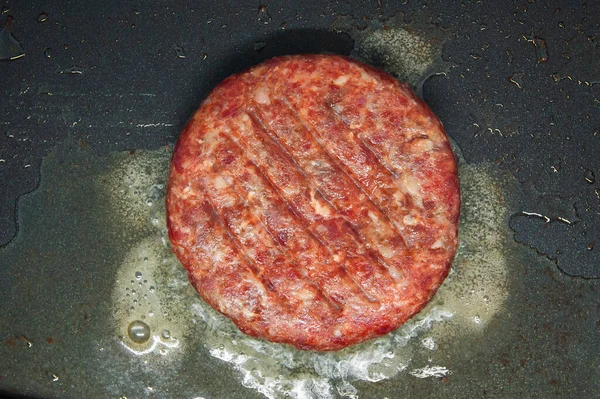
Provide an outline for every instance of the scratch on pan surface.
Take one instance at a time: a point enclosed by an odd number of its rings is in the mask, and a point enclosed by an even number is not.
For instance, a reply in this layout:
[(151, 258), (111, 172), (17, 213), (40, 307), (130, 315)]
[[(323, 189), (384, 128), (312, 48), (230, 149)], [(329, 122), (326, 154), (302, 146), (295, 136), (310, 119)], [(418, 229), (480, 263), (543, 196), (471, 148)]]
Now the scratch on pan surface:
[(141, 128), (150, 127), (167, 127), (174, 126), (174, 124), (170, 123), (163, 122), (159, 122), (159, 123), (138, 124), (137, 123), (136, 127), (143, 127)]

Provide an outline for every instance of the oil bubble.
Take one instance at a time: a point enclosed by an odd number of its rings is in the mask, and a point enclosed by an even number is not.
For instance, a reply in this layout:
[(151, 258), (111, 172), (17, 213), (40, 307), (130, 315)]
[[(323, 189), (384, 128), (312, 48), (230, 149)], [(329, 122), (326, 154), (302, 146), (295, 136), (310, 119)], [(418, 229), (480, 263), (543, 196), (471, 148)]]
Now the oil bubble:
[(136, 343), (142, 344), (148, 341), (151, 333), (150, 328), (145, 322), (139, 320), (135, 320), (129, 324), (128, 329), (128, 335), (131, 340)]
[(61, 74), (79, 75), (83, 74), (83, 69), (76, 65), (74, 65), (69, 68), (63, 69), (58, 72)]
[(422, 340), (422, 346), (430, 350), (435, 350), (437, 346), (433, 337), (427, 337)]
[(259, 23), (266, 25), (270, 23), (272, 20), (272, 18), (267, 9), (267, 5), (260, 5), (258, 9), (257, 19)]
[(135, 277), (138, 281), (139, 280), (142, 278), (142, 273), (140, 271), (136, 271), (135, 273)]
[(590, 169), (585, 168), (584, 171), (584, 178), (587, 183), (591, 184), (595, 183), (595, 176), (594, 172)]
[(177, 58), (182, 59), (186, 58), (186, 54), (185, 49), (181, 46), (177, 44), (174, 43), (172, 47), (175, 51)]
[(548, 61), (549, 57), (547, 44), (545, 39), (535, 36), (532, 36), (525, 39), (534, 45), (538, 64), (543, 63)]

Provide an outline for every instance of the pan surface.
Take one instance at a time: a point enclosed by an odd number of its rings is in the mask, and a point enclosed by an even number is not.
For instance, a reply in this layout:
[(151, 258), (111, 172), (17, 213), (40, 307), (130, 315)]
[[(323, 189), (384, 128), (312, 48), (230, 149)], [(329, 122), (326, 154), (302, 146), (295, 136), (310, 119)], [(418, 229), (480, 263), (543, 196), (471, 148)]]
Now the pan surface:
[[(530, 397), (595, 397), (600, 390), (598, 297), (600, 270), (600, 105), (598, 57), (599, 5), (594, 2), (508, 2), (504, 4), (353, 0), (334, 2), (210, 2), (206, 1), (77, 3), (43, 1), (5, 4), (0, 17), (8, 22), (0, 34), (0, 68), (4, 90), (0, 115), (0, 397), (165, 397), (213, 398)], [(171, 150), (180, 130), (208, 92), (225, 77), (278, 54), (326, 52), (348, 55), (382, 68), (408, 82), (442, 120), (458, 156), (462, 195), (459, 251), (450, 275), (428, 307), (400, 329), (384, 337), (334, 353), (304, 352), (244, 336), (198, 298), (169, 248), (164, 219), (164, 193)]]

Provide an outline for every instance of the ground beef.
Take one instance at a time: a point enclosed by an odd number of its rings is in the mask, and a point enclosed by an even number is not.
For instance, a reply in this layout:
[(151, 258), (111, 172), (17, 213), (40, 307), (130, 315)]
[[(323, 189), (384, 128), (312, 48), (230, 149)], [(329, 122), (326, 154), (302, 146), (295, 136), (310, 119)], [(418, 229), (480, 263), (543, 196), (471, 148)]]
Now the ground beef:
[(215, 88), (186, 126), (176, 145), (171, 164), (167, 198), (168, 227), (173, 250), (188, 271), (191, 283), (209, 304), (233, 320), (243, 332), (275, 342), (287, 343), (302, 349), (335, 350), (393, 331), (425, 306), (447, 275), (457, 247), (457, 230), (460, 201), (455, 159), (440, 121), (410, 89), (386, 73), (346, 57), (330, 55), (300, 55), (275, 58), (229, 78)]

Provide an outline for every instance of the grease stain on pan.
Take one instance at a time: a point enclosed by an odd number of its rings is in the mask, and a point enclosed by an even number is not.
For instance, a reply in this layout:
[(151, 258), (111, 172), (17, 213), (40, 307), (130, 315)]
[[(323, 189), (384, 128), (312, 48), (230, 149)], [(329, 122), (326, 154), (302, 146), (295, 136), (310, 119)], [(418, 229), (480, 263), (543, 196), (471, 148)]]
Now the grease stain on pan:
[(103, 187), (116, 218), (121, 219), (131, 225), (141, 228), (147, 225), (147, 218), (145, 218), (149, 211), (154, 211), (159, 202), (159, 197), (164, 196), (164, 192), (168, 171), (165, 167), (168, 162), (170, 155), (167, 151), (160, 150), (153, 152), (140, 151), (127, 153), (123, 151), (110, 159), (112, 163), (100, 180), (105, 183)]
[(362, 59), (371, 64), (380, 64), (386, 70), (395, 72), (398, 78), (413, 85), (417, 84), (427, 73), (433, 65), (435, 58), (441, 54), (441, 47), (415, 32), (410, 32), (404, 28), (395, 27), (384, 30), (377, 30), (371, 31), (367, 34), (360, 36), (356, 44), (358, 58)]
[[(44, 267), (56, 274), (56, 264), (66, 271), (61, 278), (85, 279), (89, 274), (104, 270), (103, 279), (94, 279), (94, 289), (80, 288), (56, 280), (55, 285), (71, 287), (65, 293), (55, 288), (57, 296), (72, 304), (74, 288), (79, 297), (97, 305), (95, 315), (106, 315), (92, 322), (98, 334), (81, 335), (84, 357), (88, 360), (91, 349), (95, 353), (91, 363), (63, 364), (61, 359), (74, 359), (68, 348), (51, 362), (55, 369), (65, 368), (71, 373), (89, 375), (101, 384), (105, 395), (136, 397), (202, 396), (219, 395), (219, 385), (205, 379), (216, 369), (234, 382), (231, 389), (239, 396), (291, 397), (302, 398), (368, 397), (387, 380), (394, 378), (393, 387), (416, 383), (419, 377), (438, 378), (442, 369), (453, 373), (448, 377), (460, 379), (470, 368), (455, 358), (457, 349), (493, 332), (490, 324), (497, 316), (504, 317), (504, 303), (511, 288), (504, 278), (508, 276), (505, 243), (513, 239), (504, 219), (507, 205), (502, 199), (514, 193), (506, 191), (494, 166), (459, 164), (463, 201), (459, 252), (452, 272), (427, 308), (395, 332), (374, 340), (333, 353), (306, 352), (248, 337), (239, 332), (232, 322), (203, 302), (188, 282), (186, 273), (171, 252), (166, 235), (164, 197), (170, 152), (163, 149), (156, 151), (121, 152), (99, 157), (86, 153), (54, 155), (44, 165), (41, 191), (26, 202), (22, 211), (28, 214), (44, 208), (37, 218), (23, 218), (24, 227), (15, 243), (2, 251), (12, 251), (30, 262), (44, 262), (17, 288), (19, 301), (30, 301), (24, 282), (46, 286)], [(50, 232), (45, 226), (63, 216), (64, 220), (49, 240), (60, 260), (31, 257), (23, 247), (32, 230), (40, 226)], [(128, 327), (135, 321), (143, 322), (149, 328), (149, 337), (135, 342), (129, 335)], [(60, 315), (70, 325), (80, 321), (79, 311)], [(69, 263), (73, 258), (90, 264), (84, 269), (76, 269)], [(51, 313), (51, 306), (29, 304)], [(151, 381), (152, 392), (148, 391), (144, 381)], [(99, 238), (106, 243), (97, 248)]]
[[(117, 333), (121, 345), (127, 350), (137, 355), (145, 355), (150, 354), (163, 356), (170, 360), (182, 351), (180, 338), (187, 329), (187, 324), (179, 322), (171, 316), (179, 311), (176, 304), (181, 300), (185, 300), (185, 293), (172, 288), (186, 286), (182, 283), (186, 278), (186, 274), (171, 254), (167, 235), (164, 198), (170, 152), (163, 150), (158, 151), (139, 151), (135, 154), (119, 153), (110, 157), (105, 177), (100, 179), (101, 189), (109, 200), (109, 204), (115, 217), (113, 223), (123, 225), (118, 230), (130, 235), (142, 233), (127, 252), (117, 272), (113, 292), (112, 308), (117, 324)], [(145, 342), (136, 342), (128, 335), (128, 326), (135, 321), (141, 321), (149, 326), (150, 336)]]
[[(125, 226), (133, 215), (148, 226), (147, 233), (131, 249), (118, 270), (113, 292), (113, 304), (116, 334), (121, 337), (121, 344), (146, 362), (161, 364), (167, 359), (181, 361), (182, 357), (191, 356), (202, 346), (207, 355), (230, 365), (238, 374), (242, 385), (270, 398), (290, 397), (309, 398), (361, 397), (356, 381), (375, 382), (401, 375), (405, 378), (439, 377), (442, 369), (445, 375), (452, 371), (453, 365), (448, 361), (445, 343), (457, 339), (469, 340), (475, 335), (484, 333), (488, 324), (503, 307), (509, 288), (507, 281), (507, 266), (504, 254), (504, 243), (511, 238), (506, 229), (506, 205), (502, 199), (506, 196), (492, 166), (459, 164), (463, 205), (460, 223), (460, 246), (452, 272), (428, 306), (419, 314), (393, 333), (334, 353), (307, 352), (249, 337), (241, 333), (230, 320), (218, 313), (200, 299), (188, 282), (186, 274), (170, 250), (165, 226), (164, 191), (166, 175), (155, 171), (168, 171), (168, 156), (146, 151), (137, 153), (135, 157), (115, 157), (116, 162), (107, 172), (113, 177), (105, 187), (118, 194), (111, 196), (115, 214), (124, 215), (118, 219)], [(152, 339), (142, 345), (129, 341), (125, 332), (129, 323), (143, 316), (152, 331)], [(177, 347), (165, 348), (159, 331), (167, 329), (178, 338)], [(151, 195), (158, 196), (151, 207), (145, 204)], [(136, 288), (136, 303), (131, 293), (132, 287)], [(141, 281), (136, 279), (136, 272), (141, 272)], [(158, 356), (157, 351), (162, 349), (165, 356)], [(152, 188), (163, 187), (158, 193)]]
[(400, 13), (390, 19), (370, 20), (364, 29), (360, 24), (365, 23), (350, 16), (341, 16), (332, 24), (335, 30), (349, 34), (356, 41), (351, 56), (366, 63), (380, 68), (395, 76), (400, 80), (409, 84), (420, 96), (424, 82), (431, 76), (445, 73), (447, 65), (441, 57), (445, 36), (442, 30), (432, 25), (417, 21), (413, 21), (409, 26), (404, 20), (404, 15)]

